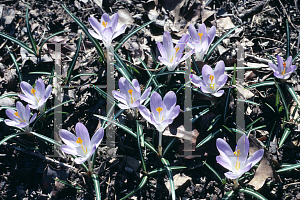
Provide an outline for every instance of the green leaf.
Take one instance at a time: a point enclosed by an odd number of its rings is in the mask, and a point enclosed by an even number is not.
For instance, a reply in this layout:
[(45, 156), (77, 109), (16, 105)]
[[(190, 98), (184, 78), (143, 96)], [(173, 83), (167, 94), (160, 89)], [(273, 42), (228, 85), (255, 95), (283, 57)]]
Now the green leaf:
[(251, 104), (260, 106), (260, 104), (249, 100), (239, 99), (236, 100), (239, 102), (243, 102)]
[(91, 73), (81, 73), (83, 74), (78, 74), (72, 77), (70, 80), (71, 81), (76, 78), (82, 76), (96, 76), (99, 74)]
[(288, 90), (295, 101), (297, 104), (299, 108), (300, 106), (300, 102), (295, 91), (294, 92), (293, 86), (292, 88), (289, 84), (285, 84), (285, 85), (287, 89)]
[(52, 74), (48, 72), (43, 72), (39, 71), (41, 72), (37, 71), (39, 72), (30, 72), (27, 74), (35, 74), (48, 75), (50, 76)]
[(19, 96), (18, 95), (17, 93), (16, 93), (6, 93), (0, 96), (0, 99), (7, 97)]
[(235, 196), (234, 191), (228, 191), (230, 192), (226, 192), (226, 193), (222, 199), (223, 200), (230, 200)]
[(105, 58), (104, 53), (98, 41), (93, 38), (88, 31), (87, 27), (74, 15), (69, 11), (65, 5), (61, 4), (61, 5), (63, 8), (70, 16), (82, 29), (88, 37), (91, 42), (92, 42), (96, 49), (100, 57), (100, 58), (102, 62)]
[(219, 120), (221, 116), (221, 114), (217, 115), (211, 122), (211, 124), (207, 130), (207, 132), (211, 130), (213, 127)]
[(266, 86), (270, 86), (275, 84), (274, 81), (264, 81), (266, 82), (262, 82), (255, 84), (245, 87), (245, 89), (250, 89), (258, 87)]
[(287, 41), (287, 45), (286, 56), (286, 60), (289, 56), (290, 48), (290, 31), (289, 26), (288, 19), (286, 19), (286, 27)]
[(75, 57), (73, 57), (68, 69), (67, 74), (66, 80), (65, 82), (68, 86), (69, 84), (71, 75), (75, 66), (77, 58), (78, 58), (80, 48), (82, 39), (82, 35), (81, 33), (78, 41), (77, 46), (74, 56)]
[[(225, 124), (226, 119), (227, 111), (229, 104), (230, 99), (230, 95), (232, 87), (230, 87), (227, 94), (226, 99), (226, 101), (224, 109), (223, 117), (223, 121)], [(233, 79), (231, 79), (231, 81), (230, 85), (233, 85)]]
[(248, 188), (242, 188), (238, 191), (241, 192), (243, 192), (248, 194), (260, 200), (268, 200), (268, 199), (264, 197), (264, 196), (252, 189)]
[[(118, 122), (111, 120), (106, 117), (94, 114), (94, 116), (95, 116), (101, 119), (106, 120), (110, 122), (115, 124), (117, 126), (121, 128), (125, 131), (130, 134), (134, 137), (137, 138), (137, 136), (131, 129), (124, 125), (118, 123)], [(155, 153), (158, 154), (158, 153), (152, 145), (148, 140), (145, 140), (145, 145), (151, 150)]]
[(45, 39), (40, 46), (38, 51), (38, 55), (41, 55), (42, 49), (44, 45), (47, 41), (53, 37), (62, 33), (67, 32), (67, 30), (62, 30), (64, 31), (60, 31), (58, 32), (53, 34)]
[(277, 173), (289, 171), (293, 169), (297, 169), (300, 168), (300, 163), (296, 163), (298, 164), (292, 164), (288, 166), (283, 168), (276, 171)]
[(176, 200), (176, 196), (174, 182), (172, 173), (172, 169), (169, 167), (169, 163), (166, 159), (162, 158), (161, 159), (161, 160), (165, 167), (167, 171), (167, 175), (170, 183), (170, 188), (172, 196), (172, 200)]
[(20, 84), (22, 81), (22, 74), (20, 72), (18, 64), (15, 57), (11, 51), (10, 50), (8, 46), (6, 45), (7, 50), (8, 50), (11, 57), (16, 68), (17, 74), (18, 74), (19, 82)]
[(26, 133), (21, 132), (19, 133), (15, 133), (5, 137), (5, 138), (0, 141), (0, 145), (2, 145), (2, 144), (10, 139), (11, 139), (17, 136), (25, 134)]
[(155, 76), (169, 75), (172, 74), (180, 74), (185, 75), (186, 74), (185, 71), (170, 71), (166, 72), (153, 75)]
[(286, 120), (289, 120), (289, 111), (285, 98), (283, 93), (281, 89), (275, 79), (274, 78), (275, 84), (279, 92), (283, 105), (285, 109), (286, 116)]
[(145, 27), (155, 21), (156, 20), (151, 20), (153, 21), (150, 21), (135, 29), (128, 34), (120, 40), (118, 45), (116, 46), (114, 51), (116, 52), (130, 37)]
[(128, 67), (119, 56), (117, 53), (114, 53), (114, 58), (115, 56), (116, 62), (122, 67), (120, 67), (116, 64), (115, 63), (116, 70), (117, 68), (119, 72), (120, 71), (123, 76), (131, 83), (131, 79), (133, 79), (133, 75), (129, 72)]
[[(159, 169), (155, 169), (148, 173), (147, 175), (151, 176), (159, 172), (163, 172), (166, 171), (166, 168), (157, 168)], [(188, 168), (184, 166), (170, 166), (169, 168), (173, 170), (184, 169)]]
[(57, 178), (53, 178), (54, 180), (66, 185), (72, 187), (77, 190), (82, 190), (83, 192), (84, 189), (82, 187), (73, 185), (68, 182)]
[(211, 109), (207, 108), (201, 112), (193, 118), (192, 118), (191, 122), (193, 123), (199, 118), (210, 111), (210, 110)]
[(211, 46), (206, 54), (206, 55), (203, 60), (203, 62), (206, 62), (208, 58), (209, 58), (211, 54), (214, 50), (222, 41), (224, 39), (229, 35), (237, 28), (240, 26), (237, 26), (235, 27), (230, 30), (225, 34)]
[(300, 54), (300, 50), (294, 57), (292, 60), (292, 63), (295, 61)]
[(4, 33), (0, 32), (0, 36), (1, 36), (9, 40), (11, 40), (11, 41), (16, 43), (22, 47), (30, 53), (36, 55), (36, 53), (26, 44), (21, 41), (16, 39), (11, 36)]
[(250, 128), (252, 125), (259, 121), (262, 117), (261, 117), (257, 119), (252, 122), (246, 126), (246, 129)]
[(272, 62), (272, 63), (276, 65), (276, 64), (273, 57), (268, 53), (266, 53)]
[(206, 165), (216, 176), (220, 181), (221, 184), (223, 184), (223, 181), (219, 174), (207, 163), (204, 161), (202, 161), (204, 165)]
[(141, 147), (140, 138), (143, 134), (143, 131), (141, 125), (137, 122), (139, 121), (136, 121), (137, 129), (137, 139), (139, 151), (140, 157), (141, 157), (142, 167), (145, 172), (147, 171), (146, 166), (142, 152)]
[(219, 129), (219, 130), (213, 133), (211, 133), (199, 143), (196, 147), (197, 148), (201, 146), (213, 138), (214, 138), (214, 137), (217, 133), (222, 132), (222, 129)]
[(45, 141), (50, 142), (50, 143), (60, 147), (62, 144), (53, 139), (46, 136), (42, 135), (38, 133), (33, 132), (29, 132), (32, 134)]
[(137, 188), (136, 188), (131, 192), (127, 195), (125, 197), (121, 198), (121, 200), (125, 200), (126, 199), (132, 195), (140, 189), (146, 184), (148, 177), (146, 176), (144, 176), (142, 180), (138, 186)]
[(155, 75), (152, 74), (145, 62), (140, 59), (142, 58), (139, 58), (141, 62), (143, 67), (144, 67), (148, 74), (150, 78), (146, 85), (149, 86), (150, 86), (151, 82), (151, 80), (154, 84), (156, 88), (159, 84), (155, 76)]
[(27, 31), (29, 38), (30, 42), (35, 53), (33, 54), (37, 55), (38, 51), (37, 53), (37, 47), (32, 35), (31, 31), (31, 27), (29, 23), (28, 12), (29, 3), (28, 5), (27, 3), (26, 16), (26, 25)]
[(284, 144), (285, 141), (290, 134), (291, 132), (292, 131), (288, 128), (287, 127), (284, 131), (284, 132), (278, 146), (280, 146), (277, 148), (281, 148)]
[(91, 175), (91, 176), (93, 180), (94, 184), (95, 191), (96, 195), (96, 199), (98, 200), (101, 200), (101, 197), (100, 184), (98, 175), (94, 174)]
[(177, 139), (178, 138), (173, 138), (171, 142), (168, 144), (163, 153), (162, 157), (164, 157), (164, 156), (169, 149), (176, 143)]
[(101, 96), (106, 99), (112, 104), (114, 104), (114, 98), (110, 95), (109, 95), (101, 89), (98, 87), (92, 84), (90, 85), (97, 91), (98, 91)]

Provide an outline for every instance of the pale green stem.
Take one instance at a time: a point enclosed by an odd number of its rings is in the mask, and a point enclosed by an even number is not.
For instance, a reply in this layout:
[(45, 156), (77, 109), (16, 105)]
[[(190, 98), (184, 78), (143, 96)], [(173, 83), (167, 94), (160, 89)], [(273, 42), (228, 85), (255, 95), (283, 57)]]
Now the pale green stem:
[(159, 131), (159, 145), (158, 143), (159, 156), (162, 157), (162, 132)]
[(91, 158), (89, 158), (87, 159), (88, 165), (88, 173), (89, 171), (92, 175), (93, 170), (92, 167), (92, 163)]

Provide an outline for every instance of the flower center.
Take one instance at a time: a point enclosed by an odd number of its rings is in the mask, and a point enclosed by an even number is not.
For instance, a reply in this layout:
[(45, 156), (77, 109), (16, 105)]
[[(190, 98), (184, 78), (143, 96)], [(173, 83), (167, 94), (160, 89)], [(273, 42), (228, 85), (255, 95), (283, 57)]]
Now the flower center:
[(86, 155), (87, 152), (87, 148), (86, 145), (84, 150), (84, 148), (82, 142), (83, 144), (83, 139), (82, 141), (81, 137), (78, 137), (77, 141), (75, 142), (78, 143), (82, 146), (81, 147)]
[(214, 76), (212, 75), (210, 75), (209, 78), (211, 81), (210, 88), (214, 90), (215, 84), (216, 83), (212, 84), (212, 83), (214, 79)]
[(281, 75), (285, 75), (286, 67), (286, 63), (283, 63), (284, 68), (281, 73)]
[(18, 121), (22, 122), (25, 122), (25, 120), (24, 120), (19, 116), (18, 112), (15, 112), (14, 115), (18, 117), (20, 118), (18, 119), (22, 119)]
[(39, 101), (37, 98), (35, 94), (36, 93), (36, 89), (33, 89), (32, 87), (31, 92), (34, 96), (38, 103), (41, 98), (39, 98)]
[(239, 155), (242, 153), (240, 153), (240, 149), (236, 149), (238, 150), (233, 153), (236, 155), (237, 155), (237, 159), (235, 167), (237, 171), (238, 170), (240, 169)]
[(203, 35), (203, 33), (198, 33), (200, 40), (201, 43), (201, 39)]
[[(159, 120), (160, 118), (160, 112), (164, 109), (160, 107), (157, 107), (156, 110), (159, 114)], [(163, 115), (161, 121), (163, 121), (163, 117), (164, 117)]]
[(129, 90), (128, 91), (128, 92), (131, 96), (130, 103), (134, 103), (136, 99), (132, 97), (133, 90), (131, 89)]
[(103, 20), (102, 24), (106, 29), (107, 24), (108, 23), (104, 21)]

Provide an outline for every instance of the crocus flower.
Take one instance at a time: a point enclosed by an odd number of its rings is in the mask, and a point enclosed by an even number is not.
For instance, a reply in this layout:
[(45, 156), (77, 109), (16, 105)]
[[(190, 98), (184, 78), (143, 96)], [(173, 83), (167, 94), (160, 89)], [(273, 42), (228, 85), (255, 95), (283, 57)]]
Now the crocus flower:
[(92, 155), (101, 142), (104, 134), (104, 130), (102, 127), (98, 129), (94, 135), (93, 136), (91, 140), (87, 129), (82, 123), (77, 123), (75, 127), (76, 135), (76, 136), (70, 132), (66, 130), (63, 129), (59, 131), (59, 134), (61, 138), (66, 145), (61, 145), (61, 150), (66, 153), (78, 156), (80, 156), (75, 159), (76, 164), (80, 164), (88, 160), (89, 160)]
[(204, 65), (202, 69), (202, 74), (203, 80), (196, 75), (191, 75), (191, 81), (195, 86), (200, 87), (202, 92), (205, 93), (210, 93), (215, 96), (218, 97), (222, 96), (224, 92), (224, 90), (220, 90), (225, 84), (227, 82), (227, 78), (228, 78), (226, 74), (224, 74), (225, 70), (225, 65), (223, 61), (219, 61), (216, 65), (214, 72), (211, 67), (207, 65)]
[(175, 94), (172, 90), (165, 95), (163, 101), (160, 95), (156, 92), (155, 92), (151, 95), (150, 104), (152, 114), (145, 106), (141, 105), (139, 106), (139, 110), (142, 116), (149, 122), (154, 125), (159, 132), (163, 132), (166, 127), (173, 122), (173, 118), (174, 120), (179, 114), (180, 110), (180, 106), (178, 105), (176, 106), (177, 99)]
[(191, 38), (188, 45), (194, 49), (195, 49), (195, 51), (196, 57), (198, 61), (203, 61), (203, 57), (206, 52), (207, 52), (208, 48), (214, 39), (216, 33), (216, 29), (215, 26), (212, 26), (208, 32), (207, 32), (205, 24), (201, 24), (197, 32), (195, 28), (191, 23), (189, 26), (189, 33), (191, 37)]
[(121, 34), (124, 33), (126, 26), (125, 24), (122, 26), (117, 30), (116, 29), (118, 22), (118, 13), (114, 14), (111, 19), (110, 19), (109, 15), (105, 13), (105, 14), (102, 15), (100, 23), (96, 18), (92, 17), (88, 18), (89, 22), (94, 30), (95, 31), (88, 29), (88, 30), (91, 35), (95, 38), (103, 41), (105, 46), (108, 47), (112, 46), (111, 45), (112, 40), (117, 37)]
[(149, 95), (151, 90), (151, 87), (147, 88), (141, 96), (141, 92), (139, 82), (135, 79), (132, 80), (132, 85), (135, 87), (132, 87), (128, 81), (123, 77), (122, 76), (119, 80), (119, 87), (121, 92), (115, 91), (115, 90), (112, 92), (114, 96), (117, 100), (121, 102), (121, 103), (117, 105), (122, 109), (136, 108), (144, 102)]
[(248, 158), (247, 159), (249, 148), (249, 141), (247, 137), (247, 136), (243, 135), (238, 141), (234, 153), (228, 144), (227, 142), (222, 139), (218, 138), (216, 142), (216, 144), (217, 148), (221, 155), (216, 157), (216, 161), (225, 168), (231, 171), (224, 174), (227, 178), (232, 179), (237, 179), (241, 176), (246, 172), (250, 170), (256, 163), (260, 161), (263, 156), (264, 152), (263, 148), (259, 150), (254, 153)]
[(20, 85), (21, 87), (21, 89), (24, 94), (18, 94), (19, 98), (25, 101), (30, 104), (30, 108), (35, 109), (39, 109), (41, 113), (43, 111), (44, 105), (49, 97), (52, 91), (52, 89), (51, 85), (48, 85), (45, 91), (45, 85), (42, 79), (38, 79), (36, 83), (36, 85), (34, 89), (29, 83), (22, 81)]
[(163, 35), (163, 45), (159, 42), (157, 42), (157, 46), (160, 52), (161, 56), (157, 58), (165, 65), (166, 65), (169, 71), (173, 71), (176, 68), (178, 64), (187, 59), (194, 51), (194, 50), (191, 51), (184, 56), (182, 58), (183, 53), (182, 53), (189, 39), (189, 35), (187, 34), (182, 36), (182, 37), (174, 48), (174, 47), (170, 33), (166, 30)]
[(281, 79), (288, 79), (293, 72), (295, 71), (296, 67), (296, 65), (292, 65), (292, 56), (289, 56), (285, 63), (283, 61), (281, 57), (281, 56), (277, 55), (277, 58), (278, 66), (272, 63), (268, 63), (270, 68), (274, 71), (274, 76)]
[(13, 126), (21, 128), (25, 128), (25, 132), (30, 132), (30, 130), (29, 126), (35, 119), (37, 115), (36, 112), (30, 119), (30, 108), (28, 104), (26, 105), (26, 109), (21, 102), (17, 102), (16, 105), (17, 111), (16, 111), (12, 109), (7, 109), (6, 111), (6, 115), (11, 119), (6, 119), (5, 122), (8, 126)]

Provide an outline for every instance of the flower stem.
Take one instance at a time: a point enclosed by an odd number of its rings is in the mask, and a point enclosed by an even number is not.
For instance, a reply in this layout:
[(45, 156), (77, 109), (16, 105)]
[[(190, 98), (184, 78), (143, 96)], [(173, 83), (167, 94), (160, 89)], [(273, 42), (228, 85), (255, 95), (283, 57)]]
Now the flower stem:
[(162, 132), (159, 132), (159, 145), (158, 143), (159, 156), (162, 157)]
[(238, 189), (239, 185), (238, 179), (239, 180), (237, 177), (234, 181), (234, 190)]

